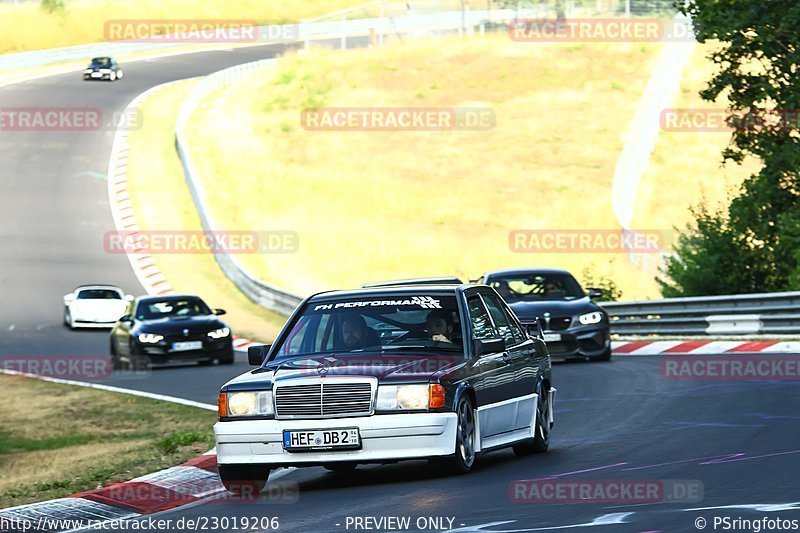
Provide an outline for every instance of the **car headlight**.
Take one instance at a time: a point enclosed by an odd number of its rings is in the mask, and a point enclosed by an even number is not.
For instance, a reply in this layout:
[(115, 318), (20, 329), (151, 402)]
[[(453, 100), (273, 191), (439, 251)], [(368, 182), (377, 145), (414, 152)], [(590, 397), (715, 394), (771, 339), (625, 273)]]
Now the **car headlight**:
[(238, 417), (251, 416), (266, 416), (274, 414), (271, 391), (255, 391), (251, 392), (242, 392), (220, 393), (218, 403), (218, 412), (221, 417), (232, 416)]
[(94, 71), (91, 68), (87, 68), (85, 71), (86, 74), (92, 73)]
[(438, 384), (416, 384), (414, 385), (381, 385), (378, 389), (378, 395), (376, 405), (376, 410), (382, 411), (391, 410), (419, 410), (431, 408), (439, 408), (444, 407), (444, 390), (442, 386)]
[(602, 321), (603, 317), (603, 313), (599, 311), (589, 313), (585, 314), (579, 316), (579, 322), (584, 325), (596, 324)]
[(224, 327), (211, 331), (206, 334), (213, 339), (219, 339), (224, 338), (230, 335), (230, 330), (228, 327)]
[(141, 343), (150, 344), (158, 343), (164, 339), (163, 335), (154, 334), (150, 333), (142, 333), (138, 335), (138, 339)]

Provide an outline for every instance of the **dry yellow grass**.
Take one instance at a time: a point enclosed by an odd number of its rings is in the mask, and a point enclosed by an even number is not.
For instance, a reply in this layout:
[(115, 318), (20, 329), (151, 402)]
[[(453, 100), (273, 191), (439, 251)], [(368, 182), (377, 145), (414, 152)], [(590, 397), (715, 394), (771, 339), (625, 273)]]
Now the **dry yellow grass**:
[[(214, 444), (211, 429), (216, 417), (214, 412), (119, 394), (45, 382), (33, 379), (0, 375), (0, 400), (4, 407), (0, 431), (0, 508), (65, 496), (134, 477), (179, 464), (208, 450)], [(171, 447), (178, 436), (186, 440)]]
[[(680, 132), (662, 131), (647, 170), (642, 177), (636, 208), (633, 226), (641, 228), (677, 228), (682, 231), (691, 220), (690, 207), (697, 204), (704, 198), (713, 209), (728, 204), (729, 198), (738, 194), (738, 188), (744, 178), (757, 171), (759, 166), (755, 160), (749, 160), (741, 166), (730, 163), (723, 167), (721, 153), (730, 141), (730, 134), (725, 132)], [(714, 70), (707, 58), (714, 44), (696, 46), (694, 54), (683, 73), (680, 93), (675, 100), (673, 108), (724, 109), (727, 102), (711, 103), (702, 100), (697, 92), (705, 87)]]
[[(174, 127), (178, 108), (190, 89), (196, 84), (196, 80), (178, 83), (159, 91), (145, 101), (141, 108), (142, 128), (131, 132), (129, 139), (131, 154), (128, 171), (128, 188), (138, 223), (142, 230), (200, 231), (202, 227), (183, 175), (181, 164), (174, 147)], [(225, 318), (237, 335), (252, 339), (265, 341), (273, 339), (285, 319), (265, 310), (248, 299), (224, 276), (211, 254), (153, 254), (156, 264), (176, 291), (199, 294), (213, 307), (220, 307), (229, 311)]]
[(65, 11), (49, 13), (40, 7), (40, 2), (25, 2), (19, 5), (8, 3), (0, 4), (0, 53), (14, 52), (59, 47), (105, 41), (104, 24), (109, 20), (144, 19), (244, 19), (266, 24), (283, 24), (297, 22), (304, 18), (317, 16), (347, 7), (362, 4), (364, 0), (308, 0), (288, 2), (279, 0), (222, 0), (198, 2), (194, 0), (145, 0), (123, 1), (93, 0), (67, 0)]
[[(292, 229), (300, 234), (300, 250), (297, 254), (248, 256), (246, 264), (265, 279), (303, 293), (335, 287), (350, 287), (370, 280), (452, 273), (471, 278), (491, 268), (522, 266), (565, 266), (579, 275), (587, 267), (600, 276), (613, 275), (629, 297), (652, 295), (656, 287), (650, 276), (639, 273), (619, 254), (520, 254), (509, 251), (508, 236), (512, 229), (618, 228), (610, 206), (612, 173), (622, 145), (621, 135), (634, 112), (660, 47), (653, 44), (514, 44), (504, 34), (471, 40), (419, 41), (384, 48), (346, 52), (320, 51), (284, 59), (276, 71), (214, 94), (192, 122), (191, 140), (215, 215), (229, 229)], [(497, 127), (488, 131), (412, 132), (312, 132), (300, 127), (300, 110), (316, 106), (490, 106), (496, 111)]]

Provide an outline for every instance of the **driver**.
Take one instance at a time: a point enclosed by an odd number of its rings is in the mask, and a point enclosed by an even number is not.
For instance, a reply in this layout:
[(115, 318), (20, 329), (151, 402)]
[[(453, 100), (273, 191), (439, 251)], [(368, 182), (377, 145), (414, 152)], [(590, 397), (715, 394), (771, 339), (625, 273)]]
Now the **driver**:
[(381, 343), (375, 331), (368, 327), (363, 316), (359, 314), (352, 314), (343, 318), (342, 323), (342, 337), (344, 344), (347, 349), (360, 349)]
[(442, 309), (435, 309), (428, 314), (426, 318), (426, 326), (428, 334), (432, 340), (442, 342), (452, 343), (453, 323), (452, 317), (450, 313)]

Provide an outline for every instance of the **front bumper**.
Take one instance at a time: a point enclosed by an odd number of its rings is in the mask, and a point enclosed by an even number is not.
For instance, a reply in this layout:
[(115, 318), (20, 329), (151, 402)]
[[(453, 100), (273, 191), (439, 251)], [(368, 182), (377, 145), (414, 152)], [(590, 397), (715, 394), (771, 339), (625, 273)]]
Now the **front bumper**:
[(109, 329), (114, 327), (116, 320), (108, 321), (99, 321), (82, 317), (83, 318), (73, 318), (71, 323), (72, 327), (77, 328), (102, 328)]
[(586, 326), (574, 327), (565, 330), (553, 331), (544, 331), (545, 335), (558, 334), (561, 338), (557, 341), (545, 341), (552, 359), (560, 359), (594, 357), (601, 356), (610, 349), (610, 331), (608, 325), (599, 324)]
[(229, 337), (225, 339), (215, 340), (203, 340), (203, 345), (201, 349), (184, 351), (172, 351), (169, 347), (173, 342), (160, 342), (157, 344), (145, 344), (135, 340), (139, 354), (147, 356), (152, 364), (157, 364), (173, 362), (205, 360), (232, 356), (233, 350), (232, 339)]
[[(422, 413), (418, 414), (391, 414), (329, 419), (287, 420), (251, 420), (218, 422), (214, 427), (218, 464), (259, 464), (289, 466), (311, 466), (334, 462), (392, 462), (400, 460), (452, 455), (455, 451), (457, 417), (455, 413)], [(311, 430), (344, 428), (358, 427), (363, 447), (359, 450), (288, 452), (282, 448), (282, 430)]]

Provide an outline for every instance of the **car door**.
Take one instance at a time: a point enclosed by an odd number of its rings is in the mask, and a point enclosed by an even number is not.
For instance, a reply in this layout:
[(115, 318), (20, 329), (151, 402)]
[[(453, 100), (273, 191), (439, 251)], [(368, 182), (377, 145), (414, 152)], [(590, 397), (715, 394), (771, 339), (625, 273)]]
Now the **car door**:
[(535, 399), (533, 395), (536, 391), (537, 380), (540, 372), (536, 344), (524, 331), (509, 308), (494, 291), (482, 291), (481, 295), (499, 334), (506, 341), (506, 347), (515, 376), (514, 387), (514, 393), (517, 400), (517, 410), (514, 417), (514, 430), (529, 427), (533, 418), (535, 406)]
[[(477, 368), (479, 376), (475, 386), (481, 440), (484, 444), (487, 438), (496, 437), (513, 429), (515, 409), (514, 372), (509, 354), (504, 349), (498, 352), (473, 355), (473, 365)], [(500, 338), (489, 313), (480, 294), (475, 292), (467, 295), (467, 306), (471, 339), (487, 340)]]

